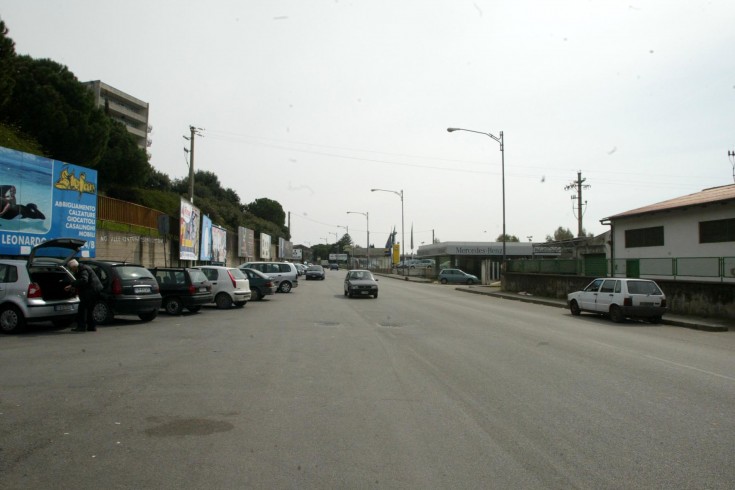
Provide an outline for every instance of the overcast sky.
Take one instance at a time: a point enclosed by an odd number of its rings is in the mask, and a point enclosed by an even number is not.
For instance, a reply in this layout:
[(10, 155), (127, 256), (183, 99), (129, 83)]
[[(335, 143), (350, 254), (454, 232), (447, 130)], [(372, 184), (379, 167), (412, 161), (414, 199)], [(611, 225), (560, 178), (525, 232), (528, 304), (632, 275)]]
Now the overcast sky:
[(413, 225), (415, 249), (435, 237), (442, 241), (493, 241), (502, 231), (502, 180), (500, 144), (483, 134), (445, 131), (450, 125), (505, 137), (506, 233), (539, 242), (561, 225), (577, 233), (576, 203), (567, 187), (581, 172), (590, 188), (583, 192), (585, 229), (598, 235), (608, 229), (599, 220), (618, 213), (734, 181), (727, 150), (735, 150), (735, 2), (731, 0), (696, 1), (672, 0), (216, 0), (202, 1), (4, 0), (0, 13), (19, 54), (51, 59), (67, 66), (80, 81), (101, 80), (150, 104), (151, 165), (175, 179), (189, 175), (184, 150), (190, 124), (204, 129), (195, 144), (195, 169), (213, 172), (246, 203), (264, 197), (278, 201), (290, 215), (294, 244), (331, 243), (348, 231), (359, 246), (366, 244), (366, 218), (348, 211), (368, 213), (371, 243), (381, 248), (394, 225), (401, 239), (401, 200), (397, 194), (370, 191), (375, 188), (404, 192), (405, 240), (408, 247)]

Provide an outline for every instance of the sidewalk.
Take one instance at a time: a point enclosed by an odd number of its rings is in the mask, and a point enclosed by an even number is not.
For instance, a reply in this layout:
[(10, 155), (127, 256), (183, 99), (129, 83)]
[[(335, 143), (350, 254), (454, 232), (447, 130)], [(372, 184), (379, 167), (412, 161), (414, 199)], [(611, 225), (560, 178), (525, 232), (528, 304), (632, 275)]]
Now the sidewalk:
[[(468, 293), (477, 294), (499, 298), (562, 308), (567, 308), (566, 301), (561, 299), (539, 297), (528, 294), (507, 292), (502, 292), (499, 287), (493, 286), (475, 285), (471, 286), (454, 286), (455, 290)], [(726, 332), (730, 330), (735, 331), (735, 322), (730, 320), (713, 318), (705, 318), (686, 315), (678, 315), (666, 313), (659, 323), (710, 332)], [(399, 280), (408, 280), (414, 282), (432, 283), (433, 281), (421, 277), (405, 276), (390, 274), (378, 274), (382, 277), (387, 277)]]

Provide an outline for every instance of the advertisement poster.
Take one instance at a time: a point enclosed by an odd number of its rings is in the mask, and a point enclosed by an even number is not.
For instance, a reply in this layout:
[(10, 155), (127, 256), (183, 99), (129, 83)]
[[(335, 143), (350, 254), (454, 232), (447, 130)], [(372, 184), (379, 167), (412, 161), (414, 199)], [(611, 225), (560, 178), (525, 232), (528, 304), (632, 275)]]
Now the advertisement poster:
[(271, 236), (262, 232), (260, 235), (260, 259), (269, 260), (271, 259), (270, 249), (271, 245)]
[(180, 244), (180, 249), (179, 258), (182, 260), (198, 260), (199, 252), (199, 230), (201, 213), (199, 209), (193, 206), (189, 201), (182, 198), (180, 210), (180, 228), (179, 232)]
[(239, 250), (238, 257), (244, 258), (251, 261), (255, 255), (255, 247), (254, 230), (242, 227), (238, 227), (238, 236)]
[(53, 238), (79, 238), (87, 241), (80, 253), (85, 257), (95, 257), (97, 194), (97, 172), (91, 169), (0, 147), (0, 255), (28, 255), (33, 246)]
[(204, 261), (212, 261), (212, 220), (206, 215), (202, 216), (201, 232), (200, 259)]
[(226, 229), (215, 225), (211, 227), (212, 261), (223, 264), (226, 263), (227, 253), (227, 236)]

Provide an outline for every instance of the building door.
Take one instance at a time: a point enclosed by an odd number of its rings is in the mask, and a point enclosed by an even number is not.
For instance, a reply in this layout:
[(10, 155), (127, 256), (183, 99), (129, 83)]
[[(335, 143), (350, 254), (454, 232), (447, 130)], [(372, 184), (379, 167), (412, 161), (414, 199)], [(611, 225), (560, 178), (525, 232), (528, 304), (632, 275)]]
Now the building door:
[(626, 277), (635, 278), (640, 278), (640, 264), (639, 259), (630, 259), (626, 261)]

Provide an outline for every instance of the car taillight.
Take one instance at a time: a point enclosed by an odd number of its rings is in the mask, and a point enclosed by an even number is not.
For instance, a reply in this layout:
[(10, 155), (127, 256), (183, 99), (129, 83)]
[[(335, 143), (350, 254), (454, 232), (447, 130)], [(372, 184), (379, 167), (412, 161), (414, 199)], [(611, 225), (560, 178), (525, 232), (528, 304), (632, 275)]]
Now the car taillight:
[(631, 297), (625, 297), (623, 303), (624, 306), (633, 306), (632, 299)]
[(196, 287), (194, 285), (190, 285), (188, 288), (189, 294), (193, 294), (192, 295), (196, 293)]
[(112, 286), (112, 291), (113, 295), (121, 295), (122, 293), (122, 285), (120, 279), (116, 277), (116, 278), (113, 279)]
[(28, 285), (27, 296), (29, 298), (41, 298), (42, 296), (42, 292), (39, 284), (35, 283), (32, 283)]
[(265, 283), (265, 286), (269, 288), (272, 287), (273, 287), (273, 283), (270, 281), (269, 281)]
[(233, 277), (231, 272), (228, 269), (228, 274), (232, 283), (233, 288), (237, 289), (235, 288), (237, 287), (235, 278)]

